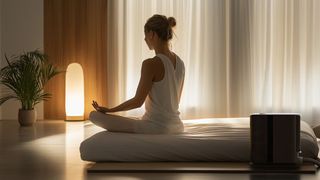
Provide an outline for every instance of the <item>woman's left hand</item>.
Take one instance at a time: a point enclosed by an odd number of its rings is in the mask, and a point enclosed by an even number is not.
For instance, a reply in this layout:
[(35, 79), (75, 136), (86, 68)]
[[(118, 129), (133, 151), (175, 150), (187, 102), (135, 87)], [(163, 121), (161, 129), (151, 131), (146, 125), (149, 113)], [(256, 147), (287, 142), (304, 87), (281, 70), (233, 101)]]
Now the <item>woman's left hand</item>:
[(95, 110), (100, 112), (105, 113), (109, 112), (109, 109), (105, 107), (102, 106), (98, 106), (100, 105), (95, 101), (94, 102), (93, 100), (92, 105), (95, 109)]

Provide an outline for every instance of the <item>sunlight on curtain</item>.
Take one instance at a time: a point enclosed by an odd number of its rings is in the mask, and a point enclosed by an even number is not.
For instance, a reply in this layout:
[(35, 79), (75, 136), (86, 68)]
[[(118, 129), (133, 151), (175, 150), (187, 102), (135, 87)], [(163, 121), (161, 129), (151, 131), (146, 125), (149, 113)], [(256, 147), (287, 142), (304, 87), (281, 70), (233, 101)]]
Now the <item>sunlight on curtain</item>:
[[(302, 113), (302, 119), (313, 125), (320, 124), (320, 21), (320, 0), (239, 0), (235, 1), (219, 0), (110, 0), (108, 6), (108, 60), (108, 88), (109, 106), (114, 106), (134, 96), (140, 76), (140, 69), (143, 60), (154, 56), (145, 43), (143, 26), (148, 18), (157, 13), (175, 17), (177, 21), (174, 38), (172, 42), (172, 50), (178, 54), (184, 62), (186, 67), (185, 84), (180, 105), (180, 112), (183, 119), (190, 118), (247, 116), (255, 112), (295, 112)], [(140, 116), (145, 111), (141, 108), (126, 113), (126, 115)]]
[(287, 0), (280, 1), (276, 0), (271, 0), (265, 1), (255, 0), (251, 1), (250, 12), (250, 20), (251, 24), (250, 35), (250, 45), (251, 53), (250, 62), (252, 89), (254, 89), (253, 100), (253, 106), (255, 111), (264, 112), (297, 112), (302, 113), (302, 119), (314, 126), (320, 124), (320, 43), (320, 38), (319, 34), (320, 30), (320, 0), (314, 0), (297, 1)]

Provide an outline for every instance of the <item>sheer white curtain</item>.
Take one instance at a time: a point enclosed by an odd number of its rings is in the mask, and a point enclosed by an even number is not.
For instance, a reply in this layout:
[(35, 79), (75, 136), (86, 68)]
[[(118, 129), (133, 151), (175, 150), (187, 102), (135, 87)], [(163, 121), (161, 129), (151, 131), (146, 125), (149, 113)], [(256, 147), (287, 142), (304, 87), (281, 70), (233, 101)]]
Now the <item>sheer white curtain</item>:
[(320, 35), (320, 0), (263, 0), (254, 0), (250, 2), (249, 14), (250, 22), (250, 63), (251, 77), (253, 97), (252, 106), (255, 111), (274, 112), (301, 112), (303, 120), (308, 122), (313, 126), (319, 125), (320, 121)]
[[(172, 42), (172, 49), (182, 58), (186, 66), (186, 78), (180, 106), (182, 118), (247, 116), (254, 112), (295, 112), (302, 113), (302, 119), (313, 125), (320, 124), (320, 38), (319, 34), (320, 30), (320, 7), (319, 0), (215, 0), (110, 0), (108, 14), (108, 39), (108, 72), (109, 102), (108, 106), (112, 106), (133, 97), (140, 77), (141, 64), (143, 60), (155, 56), (145, 44), (143, 27), (147, 19), (157, 13), (175, 17), (177, 21), (174, 38)], [(131, 111), (125, 115), (139, 116), (143, 113), (143, 109)]]

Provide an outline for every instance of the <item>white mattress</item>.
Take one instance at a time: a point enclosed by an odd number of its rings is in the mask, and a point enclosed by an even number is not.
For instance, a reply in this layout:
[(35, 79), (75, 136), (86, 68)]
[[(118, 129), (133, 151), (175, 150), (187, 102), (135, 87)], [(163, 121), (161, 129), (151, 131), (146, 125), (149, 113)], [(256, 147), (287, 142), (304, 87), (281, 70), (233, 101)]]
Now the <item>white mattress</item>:
[[(116, 133), (105, 131), (100, 132), (90, 137), (82, 142), (80, 148), (81, 158), (86, 161), (101, 162), (109, 161), (132, 162), (157, 161), (250, 161), (250, 123), (249, 118), (216, 118), (213, 119), (184, 120), (185, 130), (184, 134), (172, 135), (161, 134), (157, 135), (143, 134)], [(319, 149), (318, 149), (316, 137), (313, 131), (307, 123), (301, 121), (301, 148), (303, 157), (317, 157)]]

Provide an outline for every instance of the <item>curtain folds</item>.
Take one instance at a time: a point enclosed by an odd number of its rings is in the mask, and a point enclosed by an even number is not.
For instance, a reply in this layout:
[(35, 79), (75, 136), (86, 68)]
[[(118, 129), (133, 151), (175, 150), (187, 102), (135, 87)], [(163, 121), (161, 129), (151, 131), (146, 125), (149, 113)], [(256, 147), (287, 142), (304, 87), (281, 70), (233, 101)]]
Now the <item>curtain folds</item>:
[(317, 20), (320, 18), (320, 0), (293, 1), (289, 0), (273, 0), (263, 1), (255, 0), (250, 2), (250, 6), (249, 10), (250, 14), (250, 58), (246, 61), (250, 61), (250, 69), (253, 94), (252, 109), (259, 112), (298, 112), (302, 114), (302, 119), (308, 122), (313, 126), (319, 125), (320, 121), (320, 98), (319, 94), (320, 90), (320, 56), (319, 49), (320, 37), (318, 32), (320, 32), (320, 21)]
[[(302, 113), (302, 119), (315, 126), (320, 124), (320, 35), (316, 32), (320, 32), (320, 0), (308, 0), (304, 1), (296, 0), (187, 0), (180, 1), (172, 0), (108, 0), (108, 11), (108, 58), (113, 60), (108, 62), (108, 106), (113, 106), (133, 97), (140, 77), (141, 64), (143, 60), (155, 56), (145, 44), (143, 27), (147, 19), (156, 13), (175, 17), (177, 21), (174, 38), (172, 42), (172, 50), (178, 54), (185, 63), (186, 67), (185, 85), (180, 105), (181, 118), (186, 119), (190, 118), (247, 116), (255, 112), (295, 112)], [(142, 108), (127, 112), (126, 115), (140, 116), (144, 112)]]

